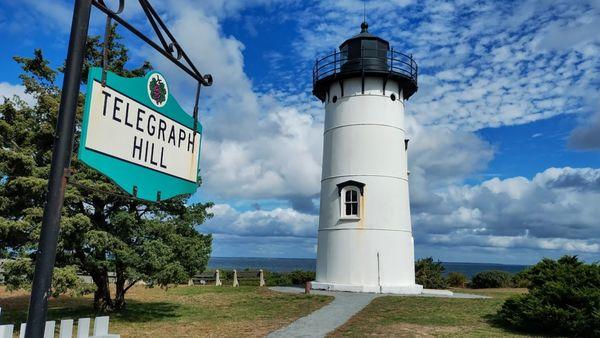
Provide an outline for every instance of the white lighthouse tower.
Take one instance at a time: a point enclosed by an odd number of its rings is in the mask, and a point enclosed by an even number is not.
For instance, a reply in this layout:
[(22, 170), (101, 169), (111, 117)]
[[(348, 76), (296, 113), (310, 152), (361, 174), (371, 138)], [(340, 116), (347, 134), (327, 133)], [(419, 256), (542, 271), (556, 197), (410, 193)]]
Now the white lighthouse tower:
[(422, 292), (422, 286), (415, 284), (414, 249), (410, 214), (407, 159), (408, 140), (405, 135), (404, 111), (406, 100), (417, 91), (417, 66), (412, 57), (390, 49), (389, 42), (369, 33), (367, 23), (363, 22), (360, 33), (342, 43), (337, 52), (317, 60), (313, 73), (313, 94), (325, 104), (325, 118), (316, 278), (311, 288), (342, 291), (417, 294)]

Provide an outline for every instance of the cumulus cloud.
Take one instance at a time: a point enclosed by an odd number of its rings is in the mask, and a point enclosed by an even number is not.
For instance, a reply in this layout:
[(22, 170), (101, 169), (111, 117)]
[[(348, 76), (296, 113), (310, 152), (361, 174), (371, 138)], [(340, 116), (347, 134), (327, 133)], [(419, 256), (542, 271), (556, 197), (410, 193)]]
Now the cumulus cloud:
[[(217, 17), (207, 15), (202, 9), (184, 2), (176, 8), (175, 18), (169, 22), (172, 31), (200, 70), (211, 73), (215, 79), (214, 85), (203, 89), (202, 97), (203, 105), (201, 120), (204, 126), (203, 152), (201, 161), (204, 189), (213, 195), (222, 198), (277, 198), (292, 199), (297, 203), (299, 197), (314, 195), (318, 191), (320, 175), (322, 124), (300, 107), (291, 106), (277, 99), (277, 93), (258, 93), (253, 90), (253, 84), (244, 71), (243, 44), (233, 37), (224, 35)], [(159, 65), (168, 76), (176, 91), (183, 93), (193, 87), (189, 79), (163, 59), (149, 55), (154, 63)]]
[(294, 258), (314, 258), (316, 255), (316, 249), (317, 243), (316, 238), (298, 237), (242, 236), (218, 233), (213, 235), (213, 248), (212, 257), (271, 257)]
[(31, 94), (25, 93), (25, 87), (22, 85), (17, 85), (6, 82), (0, 82), (0, 98), (11, 99), (15, 96), (19, 97), (20, 99), (24, 101), (31, 106), (35, 105), (36, 101), (34, 97)]
[[(597, 56), (600, 51), (596, 30), (600, 9), (594, 1), (557, 1), (549, 2), (525, 1), (520, 4), (497, 2), (463, 1), (459, 4), (432, 0), (417, 2), (401, 7), (391, 2), (367, 1), (367, 19), (371, 25), (370, 31), (388, 39), (399, 50), (413, 54), (419, 64), (419, 91), (411, 100), (408, 111), (423, 125), (435, 125), (464, 130), (477, 130), (483, 128), (527, 123), (561, 114), (578, 114), (583, 101), (595, 92), (600, 61)], [(316, 10), (321, 14), (315, 17), (309, 10), (300, 19), (301, 39), (294, 44), (300, 55), (311, 61), (317, 55), (330, 51), (351, 34), (357, 31), (362, 17), (355, 6), (336, 6), (327, 1), (322, 1)]]
[(503, 180), (496, 178), (471, 186), (451, 186), (444, 191), (439, 191), (434, 194), (440, 199), (435, 202), (438, 207), (432, 204), (413, 214), (413, 221), (418, 241), (425, 243), (442, 243), (457, 246), (466, 245), (504, 247), (518, 247), (577, 252), (600, 252), (600, 223), (600, 210), (595, 206), (600, 199), (600, 168), (550, 168), (536, 175), (531, 180), (521, 177), (511, 178)]
[(217, 204), (211, 208), (210, 212), (214, 214), (214, 218), (210, 220), (204, 225), (200, 226), (200, 230), (218, 234), (224, 234), (242, 236), (296, 237), (315, 237), (318, 220), (318, 216), (301, 213), (291, 208), (276, 208), (272, 210), (251, 210), (241, 212), (226, 204)]
[(583, 122), (573, 130), (569, 136), (568, 145), (572, 148), (584, 150), (600, 150), (600, 111), (583, 120)]

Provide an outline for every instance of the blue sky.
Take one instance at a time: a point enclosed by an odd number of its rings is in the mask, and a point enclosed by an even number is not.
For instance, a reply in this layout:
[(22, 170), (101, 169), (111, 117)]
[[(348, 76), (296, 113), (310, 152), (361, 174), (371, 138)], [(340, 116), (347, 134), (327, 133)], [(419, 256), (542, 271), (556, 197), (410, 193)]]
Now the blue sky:
[[(407, 104), (408, 135), (411, 139), (409, 158), (412, 217), (417, 257), (431, 256), (445, 261), (532, 263), (541, 258), (575, 253), (588, 260), (600, 260), (600, 37), (600, 1), (422, 1), (366, 1), (370, 31), (390, 41), (396, 49), (413, 54), (420, 66), (419, 91)], [(215, 202), (214, 218), (197, 229), (214, 234), (214, 256), (315, 257), (321, 157), (323, 110), (319, 101), (311, 96), (311, 70), (315, 57), (336, 48), (342, 41), (358, 32), (362, 16), (363, 1), (209, 0), (152, 1), (201, 71), (213, 74), (216, 85), (203, 91), (200, 117), (205, 128), (201, 164), (204, 183), (192, 200)], [(33, 48), (42, 48), (55, 67), (65, 59), (72, 1), (5, 0), (0, 11), (0, 33), (4, 44), (0, 52), (0, 95), (27, 97), (19, 83), (19, 67), (10, 59), (14, 55), (31, 55)], [(185, 75), (121, 29), (132, 55), (132, 67), (146, 59), (165, 74), (178, 99), (190, 108), (194, 86)], [(136, 3), (128, 0), (124, 16), (149, 33), (143, 14)], [(102, 33), (103, 17), (94, 9), (90, 31), (93, 35)]]

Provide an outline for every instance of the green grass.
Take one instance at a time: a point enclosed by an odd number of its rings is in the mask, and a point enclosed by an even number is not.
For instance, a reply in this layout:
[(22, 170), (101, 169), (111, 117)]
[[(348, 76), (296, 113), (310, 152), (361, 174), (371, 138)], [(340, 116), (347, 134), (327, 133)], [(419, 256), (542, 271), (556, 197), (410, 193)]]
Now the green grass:
[(520, 289), (501, 289), (497, 290), (454, 290), (460, 292), (481, 294), (494, 297), (490, 299), (461, 299), (389, 296), (377, 298), (365, 308), (344, 325), (330, 335), (333, 336), (346, 336), (361, 337), (370, 335), (389, 336), (447, 336), (480, 337), (518, 336), (518, 333), (508, 331), (495, 324), (493, 319), (494, 315), (506, 298), (525, 291)]
[[(231, 287), (197, 286), (193, 287), (181, 286), (166, 291), (159, 288), (134, 287), (128, 294), (127, 308), (119, 313), (111, 313), (110, 328), (111, 333), (119, 333), (123, 337), (187, 337), (210, 336), (261, 336), (284, 326), (296, 319), (312, 312), (331, 301), (332, 297), (313, 295), (295, 295), (278, 293), (254, 286)], [(57, 299), (52, 299), (49, 304), (48, 318), (55, 320), (67, 318), (94, 317), (97, 315), (92, 308), (91, 296), (81, 297), (62, 296)], [(2, 307), (1, 323), (18, 323), (25, 321), (27, 313), (28, 294), (23, 292), (9, 293), (0, 288), (0, 307)]]

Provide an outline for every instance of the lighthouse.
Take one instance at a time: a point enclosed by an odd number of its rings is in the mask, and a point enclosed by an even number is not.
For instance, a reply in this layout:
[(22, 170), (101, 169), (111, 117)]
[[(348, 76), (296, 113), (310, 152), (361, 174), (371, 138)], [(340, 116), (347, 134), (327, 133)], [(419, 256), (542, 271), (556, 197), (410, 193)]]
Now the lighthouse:
[(316, 280), (311, 283), (312, 289), (359, 292), (418, 294), (422, 292), (422, 286), (415, 283), (414, 252), (409, 199), (409, 173), (407, 167), (408, 140), (405, 134), (404, 110), (407, 101), (417, 90), (417, 65), (411, 56), (390, 48), (389, 42), (369, 33), (367, 23), (363, 21), (360, 33), (342, 43), (336, 51), (316, 61), (313, 71), (313, 94), (324, 103), (325, 111), (323, 157), (318, 238)]

